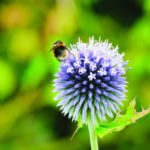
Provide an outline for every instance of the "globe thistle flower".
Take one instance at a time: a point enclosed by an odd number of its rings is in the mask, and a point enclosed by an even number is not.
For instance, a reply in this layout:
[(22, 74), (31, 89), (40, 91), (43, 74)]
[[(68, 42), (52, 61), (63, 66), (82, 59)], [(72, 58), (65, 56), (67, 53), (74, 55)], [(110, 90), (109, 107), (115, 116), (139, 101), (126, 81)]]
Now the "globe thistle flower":
[(123, 68), (127, 65), (128, 61), (124, 62), (123, 59), (124, 54), (118, 54), (118, 47), (113, 47), (111, 43), (99, 41), (100, 42), (94, 41), (94, 38), (90, 38), (88, 44), (80, 41), (73, 45), (71, 45), (71, 52), (64, 62), (62, 62), (60, 66), (60, 70), (55, 76), (58, 78), (54, 80), (55, 92), (57, 91), (61, 92), (56, 96), (55, 100), (59, 100), (58, 106), (61, 106), (62, 113), (67, 116), (73, 120), (77, 121), (79, 118), (83, 123), (87, 123), (87, 117), (90, 112), (93, 122), (101, 121), (101, 122), (105, 121), (109, 118), (113, 118), (118, 111), (120, 110), (119, 106), (123, 105), (122, 100), (125, 100), (126, 84), (125, 77), (123, 77), (125, 74), (127, 69)]

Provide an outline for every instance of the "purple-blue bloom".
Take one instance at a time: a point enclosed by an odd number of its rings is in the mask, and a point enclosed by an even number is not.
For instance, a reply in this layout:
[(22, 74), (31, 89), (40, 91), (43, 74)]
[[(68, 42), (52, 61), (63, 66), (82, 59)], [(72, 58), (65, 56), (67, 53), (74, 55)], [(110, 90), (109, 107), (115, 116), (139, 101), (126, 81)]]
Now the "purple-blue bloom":
[(92, 118), (93, 122), (101, 121), (102, 122), (107, 120), (107, 118), (113, 118), (116, 113), (120, 110), (119, 106), (122, 105), (122, 100), (125, 100), (126, 84), (126, 79), (124, 76), (127, 69), (124, 68), (128, 62), (124, 62), (123, 59), (124, 54), (118, 54), (118, 47), (114, 47), (106, 41), (104, 42), (100, 41), (98, 42), (91, 38), (88, 44), (80, 41), (76, 43), (78, 44), (71, 45), (71, 54), (67, 57), (65, 61), (62, 62), (60, 66), (60, 71), (56, 75), (57, 79), (54, 80), (54, 86), (56, 87), (54, 91), (58, 91), (60, 92), (55, 99), (59, 101), (58, 106), (61, 106), (60, 110), (61, 109), (64, 115), (68, 115), (68, 117), (76, 121), (79, 119), (84, 123), (87, 123), (87, 117), (90, 111)]

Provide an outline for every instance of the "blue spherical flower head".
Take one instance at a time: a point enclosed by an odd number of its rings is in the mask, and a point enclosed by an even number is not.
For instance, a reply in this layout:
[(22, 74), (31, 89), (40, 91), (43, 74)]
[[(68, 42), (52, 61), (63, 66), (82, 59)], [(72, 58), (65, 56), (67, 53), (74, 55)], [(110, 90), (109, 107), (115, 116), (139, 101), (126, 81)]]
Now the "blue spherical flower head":
[(76, 121), (79, 119), (84, 123), (87, 123), (87, 117), (90, 111), (93, 122), (101, 121), (101, 122), (105, 121), (109, 118), (113, 118), (118, 111), (120, 110), (119, 106), (122, 105), (122, 100), (125, 100), (126, 84), (125, 77), (123, 77), (126, 72), (125, 66), (127, 65), (127, 61), (124, 63), (123, 58), (124, 54), (118, 54), (118, 47), (114, 48), (111, 44), (106, 41), (104, 42), (100, 41), (98, 42), (91, 38), (88, 44), (80, 41), (78, 43), (71, 46), (71, 52), (67, 59), (61, 63), (60, 70), (56, 75), (57, 79), (54, 80), (54, 84), (56, 87), (54, 91), (60, 91), (55, 100), (59, 100), (58, 106), (61, 106), (61, 109), (64, 115), (68, 115), (68, 117)]

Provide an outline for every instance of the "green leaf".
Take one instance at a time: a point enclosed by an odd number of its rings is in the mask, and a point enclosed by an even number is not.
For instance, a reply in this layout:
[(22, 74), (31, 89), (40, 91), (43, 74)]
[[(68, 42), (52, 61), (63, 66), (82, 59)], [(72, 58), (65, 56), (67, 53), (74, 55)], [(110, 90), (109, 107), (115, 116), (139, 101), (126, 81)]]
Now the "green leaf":
[(137, 120), (146, 115), (150, 112), (150, 106), (148, 109), (144, 110), (143, 108), (141, 112), (136, 112), (135, 107), (135, 100), (133, 100), (129, 105), (127, 108), (127, 110), (125, 114), (124, 115), (118, 114), (115, 119), (116, 120), (114, 120), (110, 123), (109, 124), (101, 125), (97, 127), (96, 132), (100, 138), (102, 138), (107, 135), (113, 132), (116, 132), (124, 129), (126, 126), (136, 122), (136, 120)]

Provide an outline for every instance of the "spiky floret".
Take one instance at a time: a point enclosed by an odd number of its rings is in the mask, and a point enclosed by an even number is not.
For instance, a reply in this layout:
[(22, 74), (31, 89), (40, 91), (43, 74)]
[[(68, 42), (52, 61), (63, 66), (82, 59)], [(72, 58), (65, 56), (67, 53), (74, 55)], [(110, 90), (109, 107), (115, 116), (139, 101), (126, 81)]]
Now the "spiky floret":
[(100, 41), (98, 42), (91, 38), (90, 37), (89, 43), (83, 43), (79, 40), (78, 44), (71, 45), (71, 53), (75, 54), (75, 56), (70, 54), (68, 58), (64, 61), (62, 63), (60, 67), (60, 71), (56, 75), (57, 79), (54, 80), (54, 86), (56, 87), (54, 91), (60, 91), (60, 93), (56, 96), (55, 100), (60, 100), (57, 106), (61, 106), (61, 109), (64, 115), (68, 115), (68, 117), (76, 121), (80, 118), (83, 123), (87, 123), (87, 114), (91, 111), (91, 115), (94, 122), (101, 121), (106, 121), (108, 117), (113, 118), (116, 113), (120, 110), (119, 106), (122, 105), (122, 100), (125, 100), (126, 84), (125, 77), (122, 76), (125, 75), (126, 71), (125, 67), (128, 62), (124, 62), (123, 59), (124, 54), (118, 54), (118, 47), (114, 48), (111, 44), (106, 41), (104, 42)]

